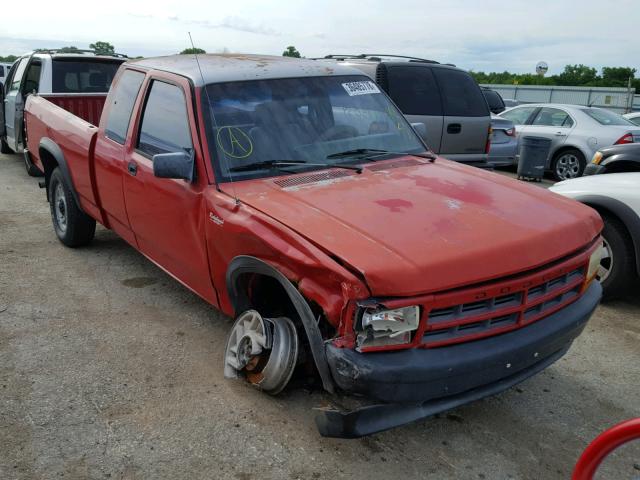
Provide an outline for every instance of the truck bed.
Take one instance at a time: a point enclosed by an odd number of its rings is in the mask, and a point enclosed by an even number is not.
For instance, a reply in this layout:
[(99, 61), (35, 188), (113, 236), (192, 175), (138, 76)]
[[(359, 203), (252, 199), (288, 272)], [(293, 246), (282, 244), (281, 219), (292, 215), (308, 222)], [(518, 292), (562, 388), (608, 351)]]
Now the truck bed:
[[(97, 201), (92, 187), (93, 171), (93, 149), (98, 128), (94, 124), (64, 108), (68, 106), (87, 117), (93, 116), (98, 105), (98, 97), (91, 96), (93, 100), (86, 102), (81, 96), (66, 97), (57, 95), (53, 98), (36, 95), (28, 95), (25, 107), (25, 117), (27, 136), (27, 147), (34, 165), (44, 172), (45, 168), (44, 163), (49, 159), (41, 158), (40, 147), (42, 143), (52, 143), (58, 146), (62, 159), (55, 159), (58, 164), (64, 163), (69, 174), (82, 208), (89, 214), (98, 215)], [(104, 95), (100, 100), (103, 106), (105, 99)], [(58, 106), (58, 101), (64, 106)], [(93, 104), (95, 108), (89, 107)]]
[(88, 122), (93, 125), (98, 125), (107, 95), (106, 93), (84, 94), (79, 94), (73, 93), (71, 94), (44, 94), (40, 95), (56, 105)]

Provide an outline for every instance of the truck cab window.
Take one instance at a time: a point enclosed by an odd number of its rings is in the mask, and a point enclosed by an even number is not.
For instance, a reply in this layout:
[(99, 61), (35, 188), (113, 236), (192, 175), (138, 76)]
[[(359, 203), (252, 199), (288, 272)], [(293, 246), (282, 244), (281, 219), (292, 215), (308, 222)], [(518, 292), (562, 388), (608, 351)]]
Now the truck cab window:
[(192, 152), (192, 143), (185, 97), (180, 87), (156, 80), (152, 84), (145, 104), (138, 141), (136, 147), (140, 152), (149, 156), (162, 153), (183, 152)]
[(138, 94), (141, 85), (146, 74), (132, 70), (125, 70), (119, 80), (115, 88), (107, 122), (105, 133), (106, 136), (120, 144), (124, 144), (126, 137), (134, 104)]

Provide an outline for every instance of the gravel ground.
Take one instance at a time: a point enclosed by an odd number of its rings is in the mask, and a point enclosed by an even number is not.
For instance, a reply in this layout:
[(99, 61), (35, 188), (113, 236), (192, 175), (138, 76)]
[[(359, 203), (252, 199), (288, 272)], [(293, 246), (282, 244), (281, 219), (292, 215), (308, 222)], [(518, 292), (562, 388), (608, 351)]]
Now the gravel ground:
[[(73, 250), (61, 246), (53, 232), (43, 191), (26, 175), (19, 155), (0, 155), (0, 479), (218, 479), (420, 478), (430, 479), (567, 479), (580, 452), (593, 437), (614, 423), (640, 415), (640, 299), (601, 306), (567, 356), (541, 374), (504, 393), (433, 418), (359, 440), (324, 439), (316, 433), (312, 409), (325, 401), (323, 394), (295, 388), (274, 399), (239, 383), (223, 380), (221, 362), (224, 339), (231, 322), (154, 266), (112, 233), (100, 228), (91, 247)], [(640, 442), (624, 446), (604, 463), (598, 478), (640, 478)]]

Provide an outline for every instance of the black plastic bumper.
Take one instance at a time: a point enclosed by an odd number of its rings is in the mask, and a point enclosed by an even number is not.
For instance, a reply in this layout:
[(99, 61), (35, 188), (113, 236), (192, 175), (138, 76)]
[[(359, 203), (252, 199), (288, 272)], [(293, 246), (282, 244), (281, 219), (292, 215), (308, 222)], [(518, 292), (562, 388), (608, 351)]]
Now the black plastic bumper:
[(594, 175), (604, 173), (605, 169), (605, 167), (604, 166), (591, 163), (589, 163), (585, 168), (583, 175), (587, 176), (588, 175)]
[(321, 433), (327, 436), (356, 437), (384, 430), (441, 412), (504, 390), (539, 372), (564, 355), (573, 341), (582, 331), (599, 302), (602, 291), (599, 283), (594, 282), (580, 299), (558, 312), (528, 326), (508, 333), (476, 341), (432, 349), (414, 349), (392, 352), (362, 354), (349, 349), (341, 349), (327, 344), (327, 357), (335, 382), (345, 393), (362, 395), (381, 404), (345, 413), (333, 410), (324, 411), (316, 420)]

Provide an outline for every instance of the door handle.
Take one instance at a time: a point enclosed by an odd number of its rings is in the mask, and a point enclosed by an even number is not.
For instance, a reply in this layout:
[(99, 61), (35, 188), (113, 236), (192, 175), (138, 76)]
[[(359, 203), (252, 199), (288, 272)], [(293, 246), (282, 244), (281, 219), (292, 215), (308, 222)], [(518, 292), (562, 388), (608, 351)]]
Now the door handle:
[(566, 136), (568, 135), (562, 132), (556, 132), (555, 135), (558, 136), (563, 137), (561, 136)]
[(461, 132), (462, 128), (461, 124), (457, 123), (447, 124), (447, 133), (452, 134), (457, 134)]
[(134, 162), (129, 162), (128, 165), (128, 171), (130, 175), (135, 176), (136, 176), (137, 172), (137, 164)]

